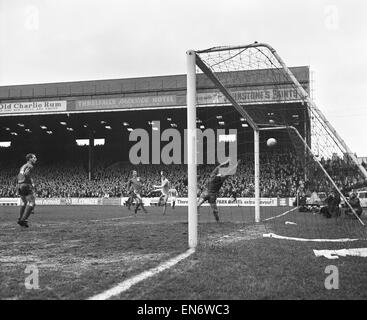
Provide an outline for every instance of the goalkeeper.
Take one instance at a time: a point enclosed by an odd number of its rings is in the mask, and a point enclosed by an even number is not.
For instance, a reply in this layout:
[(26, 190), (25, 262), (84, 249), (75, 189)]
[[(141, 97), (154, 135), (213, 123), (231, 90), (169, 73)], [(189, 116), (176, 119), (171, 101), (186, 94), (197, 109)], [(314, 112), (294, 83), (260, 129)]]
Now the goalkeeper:
[(216, 167), (211, 173), (205, 190), (200, 196), (197, 206), (199, 212), (199, 207), (206, 201), (208, 201), (212, 209), (212, 211), (216, 221), (219, 222), (218, 207), (217, 209), (216, 201), (219, 191), (222, 186), (224, 182), (230, 175), (234, 175), (240, 162), (240, 159), (234, 166), (229, 166), (225, 169), (224, 167), (229, 164), (230, 160), (227, 160), (221, 164)]

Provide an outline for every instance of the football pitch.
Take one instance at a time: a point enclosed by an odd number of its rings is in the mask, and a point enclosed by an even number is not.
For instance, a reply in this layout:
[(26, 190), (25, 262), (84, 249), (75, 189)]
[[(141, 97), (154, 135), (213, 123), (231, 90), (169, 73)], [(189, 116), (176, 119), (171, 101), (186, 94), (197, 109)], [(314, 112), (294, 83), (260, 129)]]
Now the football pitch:
[[(114, 295), (110, 299), (145, 300), (155, 299), (173, 300), (258, 299), (367, 299), (367, 257), (357, 256), (339, 256), (337, 260), (316, 256), (313, 250), (331, 250), (367, 248), (367, 227), (363, 227), (356, 219), (345, 217), (326, 219), (317, 214), (299, 212), (292, 207), (262, 207), (262, 223), (254, 224), (254, 209), (249, 207), (220, 207), (221, 223), (216, 223), (208, 207), (200, 209), (199, 224), (199, 244), (195, 252), (176, 264), (145, 279)], [(3, 206), (0, 210), (0, 299), (88, 299), (159, 266), (187, 251), (187, 207), (168, 208), (166, 215), (162, 216), (162, 209), (158, 207), (148, 207), (148, 214), (139, 211), (136, 215), (125, 207), (111, 206), (37, 206), (35, 214), (30, 217), (30, 228), (24, 230), (16, 224), (19, 208)], [(25, 286), (31, 274), (30, 270), (37, 270), (38, 288)], [(332, 288), (327, 287), (330, 265), (338, 271)], [(367, 225), (367, 218), (365, 212), (361, 218)], [(284, 236), (280, 240), (273, 235)]]

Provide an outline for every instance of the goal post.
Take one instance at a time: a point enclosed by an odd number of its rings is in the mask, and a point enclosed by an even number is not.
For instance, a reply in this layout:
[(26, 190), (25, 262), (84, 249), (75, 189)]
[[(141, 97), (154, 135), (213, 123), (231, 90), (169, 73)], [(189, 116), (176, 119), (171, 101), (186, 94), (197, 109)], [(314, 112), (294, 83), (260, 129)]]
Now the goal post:
[(197, 228), (198, 223), (197, 208), (197, 151), (196, 118), (196, 55), (193, 50), (189, 50), (186, 52), (187, 56), (187, 135), (188, 175), (188, 242), (189, 248), (196, 248), (198, 241), (198, 232)]
[(258, 223), (260, 222), (260, 152), (259, 148), (260, 142), (260, 132), (257, 128), (257, 130), (254, 130), (254, 174), (255, 196), (255, 222)]

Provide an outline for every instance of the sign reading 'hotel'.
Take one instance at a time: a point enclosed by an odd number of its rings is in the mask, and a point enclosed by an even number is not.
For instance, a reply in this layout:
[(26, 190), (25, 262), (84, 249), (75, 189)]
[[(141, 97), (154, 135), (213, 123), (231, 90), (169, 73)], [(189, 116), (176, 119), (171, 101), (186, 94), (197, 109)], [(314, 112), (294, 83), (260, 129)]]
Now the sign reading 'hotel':
[(176, 105), (176, 95), (162, 95), (158, 96), (151, 96), (129, 97), (102, 99), (78, 100), (76, 102), (76, 110), (105, 109), (122, 109), (137, 108), (148, 107), (171, 106)]

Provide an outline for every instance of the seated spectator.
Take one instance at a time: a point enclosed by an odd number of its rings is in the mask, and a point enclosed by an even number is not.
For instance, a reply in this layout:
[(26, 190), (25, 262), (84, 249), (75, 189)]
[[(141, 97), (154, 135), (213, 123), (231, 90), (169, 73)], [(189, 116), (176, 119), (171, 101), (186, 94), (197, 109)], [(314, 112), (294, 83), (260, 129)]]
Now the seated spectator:
[[(362, 209), (360, 201), (355, 192), (352, 192), (348, 202), (354, 210), (357, 215), (360, 216), (362, 215), (363, 209)], [(351, 209), (347, 206), (346, 205), (345, 214), (352, 216), (354, 216), (354, 215)]]
[(340, 216), (341, 211), (340, 210), (339, 206), (341, 201), (339, 193), (335, 190), (336, 191), (331, 192), (327, 198), (326, 201), (327, 205), (321, 208), (320, 210), (320, 214), (327, 218), (336, 217)]

